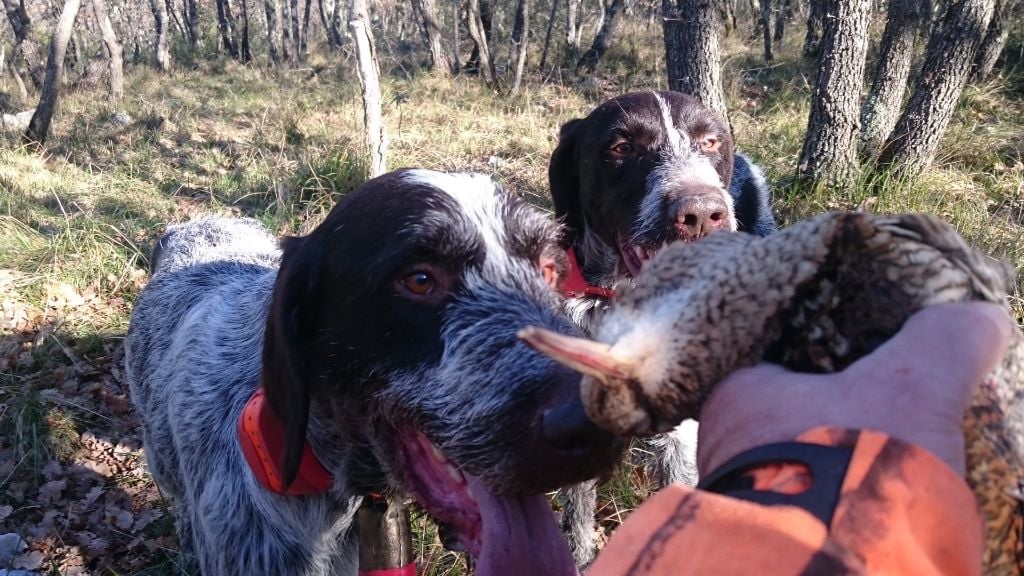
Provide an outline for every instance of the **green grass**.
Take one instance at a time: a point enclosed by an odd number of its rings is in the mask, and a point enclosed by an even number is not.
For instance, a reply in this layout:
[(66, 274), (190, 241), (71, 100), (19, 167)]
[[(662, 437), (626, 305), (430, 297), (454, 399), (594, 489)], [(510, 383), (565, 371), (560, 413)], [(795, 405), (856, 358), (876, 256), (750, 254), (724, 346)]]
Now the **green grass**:
[[(16, 133), (0, 136), (0, 461), (13, 460), (14, 468), (0, 470), (0, 494), (14, 487), (28, 495), (43, 482), (46, 463), (90, 458), (79, 437), (85, 431), (109, 433), (112, 443), (133, 433), (131, 415), (119, 410), (125, 391), (116, 368), (131, 305), (145, 282), (150, 247), (166, 225), (200, 213), (250, 215), (282, 234), (309, 231), (339, 198), (365, 178), (366, 167), (361, 158), (361, 112), (356, 83), (337, 62), (318, 54), (307, 70), (275, 71), (199, 59), (165, 77), (143, 67), (128, 71), (125, 102), (114, 108), (90, 91), (64, 95), (46, 148), (38, 155), (21, 148)], [(948, 219), (969, 239), (1022, 270), (1024, 263), (1024, 75), (1019, 71), (967, 89), (931, 169), (910, 183), (866, 173), (849, 189), (806, 188), (791, 181), (806, 126), (814, 74), (799, 59), (799, 36), (792, 27), (787, 42), (776, 48), (776, 63), (764, 65), (759, 42), (735, 35), (724, 41), (723, 79), (738, 147), (762, 165), (775, 188), (773, 206), (784, 224), (823, 211), (861, 208), (881, 212), (929, 211)], [(584, 114), (602, 99), (628, 90), (665, 87), (659, 29), (628, 25), (594, 78), (579, 79), (560, 69), (529, 78), (518, 97), (499, 96), (474, 77), (444, 78), (387, 62), (383, 69), (398, 70), (384, 82), (384, 115), (389, 141), (389, 168), (408, 166), (485, 172), (540, 207), (549, 207), (545, 171), (561, 123)], [(146, 552), (146, 565), (128, 568), (130, 536), (112, 534), (113, 560), (99, 569), (111, 574), (181, 574), (183, 560), (175, 549), (168, 514), (146, 528), (145, 535), (161, 543)], [(625, 466), (601, 489), (601, 525), (609, 531), (650, 492), (648, 481)], [(442, 549), (431, 521), (415, 512), (412, 520), (423, 567), (428, 574), (466, 574), (464, 559)], [(107, 478), (107, 490), (124, 492), (139, 510), (166, 507), (146, 475), (127, 470)], [(43, 515), (27, 501), (12, 501), (16, 511), (3, 522), (14, 530), (35, 526)], [(132, 121), (124, 126), (112, 121), (114, 111), (126, 112)], [(1024, 319), (1024, 305), (1018, 292), (1012, 296), (1016, 314)], [(58, 543), (49, 548), (56, 555), (70, 553)]]

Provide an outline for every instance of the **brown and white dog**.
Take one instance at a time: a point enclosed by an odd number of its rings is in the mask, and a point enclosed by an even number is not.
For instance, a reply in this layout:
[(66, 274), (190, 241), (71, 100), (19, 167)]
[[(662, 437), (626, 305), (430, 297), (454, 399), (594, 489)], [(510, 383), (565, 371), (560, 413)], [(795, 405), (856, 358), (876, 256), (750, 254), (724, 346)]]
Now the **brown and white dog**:
[[(666, 243), (695, 241), (715, 231), (746, 232), (764, 236), (777, 228), (770, 207), (770, 194), (760, 169), (735, 150), (729, 124), (694, 98), (683, 93), (646, 91), (623, 95), (604, 102), (584, 118), (565, 122), (549, 166), (549, 182), (556, 215), (565, 225), (570, 268), (562, 288), (568, 297), (565, 308), (572, 320), (586, 332), (607, 306), (616, 284), (640, 274), (645, 262)], [(696, 425), (692, 421), (651, 441), (655, 476), (662, 485), (671, 482), (696, 483), (695, 449)], [(593, 523), (595, 496), (592, 483), (563, 491), (563, 523), (578, 563), (587, 564), (594, 554)]]

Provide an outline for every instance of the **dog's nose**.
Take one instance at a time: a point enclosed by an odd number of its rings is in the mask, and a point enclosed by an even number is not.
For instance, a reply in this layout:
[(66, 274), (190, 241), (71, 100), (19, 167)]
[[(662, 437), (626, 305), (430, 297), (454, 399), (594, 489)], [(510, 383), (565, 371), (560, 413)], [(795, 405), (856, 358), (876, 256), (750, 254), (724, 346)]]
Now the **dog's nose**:
[(716, 191), (711, 193), (697, 194), (685, 194), (675, 201), (671, 207), (676, 216), (675, 221), (675, 228), (681, 240), (696, 240), (714, 231), (729, 228), (729, 208), (720, 192)]
[(613, 435), (594, 424), (586, 414), (581, 400), (577, 397), (565, 403), (545, 411), (542, 415), (542, 429), (545, 440), (554, 447), (562, 451), (578, 452), (606, 446), (615, 439)]

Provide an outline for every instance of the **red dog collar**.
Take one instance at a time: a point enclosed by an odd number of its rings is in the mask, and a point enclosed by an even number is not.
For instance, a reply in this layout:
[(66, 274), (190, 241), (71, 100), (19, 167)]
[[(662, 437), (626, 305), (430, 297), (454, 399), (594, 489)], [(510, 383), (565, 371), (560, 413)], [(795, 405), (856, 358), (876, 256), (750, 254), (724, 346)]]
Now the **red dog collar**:
[(416, 566), (415, 561), (402, 567), (371, 570), (359, 570), (359, 576), (416, 576)]
[(582, 298), (588, 296), (596, 296), (606, 298), (612, 298), (616, 292), (610, 289), (591, 285), (587, 283), (582, 273), (572, 246), (567, 251), (568, 268), (566, 277), (562, 284), (560, 289), (563, 295), (567, 298)]
[(313, 453), (307, 441), (303, 448), (299, 469), (295, 479), (287, 489), (283, 489), (283, 480), (279, 467), (280, 457), (283, 451), (283, 428), (279, 419), (267, 405), (262, 387), (252, 395), (242, 412), (237, 425), (239, 442), (248, 465), (258, 482), (265, 488), (275, 493), (285, 495), (309, 495), (326, 493), (332, 481), (331, 475)]

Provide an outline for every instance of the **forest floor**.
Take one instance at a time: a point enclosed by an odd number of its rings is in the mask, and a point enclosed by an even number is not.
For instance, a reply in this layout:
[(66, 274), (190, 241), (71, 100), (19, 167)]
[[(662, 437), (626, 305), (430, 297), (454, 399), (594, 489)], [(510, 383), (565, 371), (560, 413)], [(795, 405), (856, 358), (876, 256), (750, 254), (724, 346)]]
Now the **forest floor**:
[[(72, 92), (63, 99), (45, 150), (37, 154), (20, 147), (17, 134), (0, 135), (0, 534), (17, 533), (29, 543), (11, 564), (0, 537), (0, 564), (50, 574), (185, 574), (166, 502), (145, 471), (140, 448), (139, 421), (131, 407), (122, 370), (122, 343), (132, 303), (147, 280), (148, 250), (166, 225), (202, 213), (249, 214), (281, 233), (299, 233), (312, 228), (340, 196), (360, 181), (361, 114), (357, 86), (336, 63), (281, 73), (217, 62), (163, 76), (143, 67), (128, 71), (127, 98), (115, 109), (96, 92)], [(775, 189), (774, 206), (783, 224), (825, 210), (860, 208), (879, 212), (930, 211), (952, 221), (967, 238), (1021, 270), (1024, 262), (1024, 73), (1019, 71), (967, 89), (933, 168), (910, 184), (867, 178), (851, 190), (807, 190), (791, 183), (806, 126), (813, 74), (800, 64), (796, 46), (780, 48), (775, 64), (765, 67), (755, 42), (727, 44), (723, 75), (738, 147), (762, 165)], [(546, 168), (561, 123), (585, 113), (604, 98), (635, 89), (664, 88), (662, 55), (647, 43), (626, 37), (610, 56), (604, 74), (592, 78), (532, 78), (518, 97), (497, 96), (473, 77), (444, 78), (395, 68), (385, 80), (385, 121), (390, 142), (389, 165), (485, 172), (541, 207), (547, 207)], [(601, 526), (609, 532), (650, 490), (643, 475), (623, 469), (602, 491)], [(427, 519), (415, 513), (421, 568), (428, 574), (464, 574), (462, 559), (441, 549)], [(1019, 292), (1013, 296), (1017, 318), (1024, 317)]]

